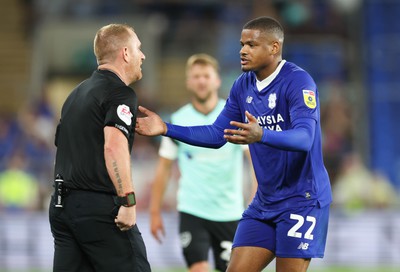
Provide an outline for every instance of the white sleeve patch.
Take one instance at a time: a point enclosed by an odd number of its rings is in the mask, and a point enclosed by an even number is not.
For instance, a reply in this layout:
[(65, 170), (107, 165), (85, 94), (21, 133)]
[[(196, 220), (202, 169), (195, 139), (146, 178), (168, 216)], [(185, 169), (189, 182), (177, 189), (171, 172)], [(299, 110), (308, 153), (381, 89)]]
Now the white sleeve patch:
[(130, 109), (128, 105), (122, 104), (123, 105), (119, 105), (117, 109), (117, 114), (120, 119), (127, 125), (130, 126), (132, 122), (132, 119), (131, 119), (133, 115), (132, 114), (130, 111)]

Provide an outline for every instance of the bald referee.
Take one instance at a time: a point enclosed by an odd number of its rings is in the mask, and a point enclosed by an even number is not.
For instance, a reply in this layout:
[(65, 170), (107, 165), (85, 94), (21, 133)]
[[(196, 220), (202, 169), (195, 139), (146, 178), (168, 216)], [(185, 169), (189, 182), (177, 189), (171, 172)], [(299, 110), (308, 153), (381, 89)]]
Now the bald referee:
[(55, 249), (53, 271), (57, 272), (110, 271), (131, 271), (146, 272), (151, 270), (147, 259), (145, 245), (136, 223), (136, 209), (135, 192), (131, 174), (130, 154), (133, 145), (137, 107), (137, 98), (133, 89), (127, 86), (142, 78), (141, 65), (145, 57), (140, 48), (141, 44), (133, 28), (127, 25), (113, 24), (102, 27), (97, 33), (94, 40), (94, 51), (99, 67), (91, 76), (76, 87), (69, 96), (62, 107), (61, 118), (56, 132), (55, 141), (57, 148), (55, 168), (55, 192), (51, 200), (49, 214)]

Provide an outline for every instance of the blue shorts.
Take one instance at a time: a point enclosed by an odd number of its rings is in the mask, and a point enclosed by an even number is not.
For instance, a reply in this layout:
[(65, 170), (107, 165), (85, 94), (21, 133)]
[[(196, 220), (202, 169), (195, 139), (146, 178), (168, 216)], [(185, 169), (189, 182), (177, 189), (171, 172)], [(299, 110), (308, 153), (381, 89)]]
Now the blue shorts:
[(328, 228), (329, 214), (329, 205), (321, 208), (317, 206), (302, 207), (276, 211), (261, 211), (252, 205), (243, 213), (243, 216), (239, 223), (235, 236), (233, 244), (233, 248), (247, 246), (265, 248), (273, 252), (277, 257), (296, 258), (323, 258), (325, 249)]

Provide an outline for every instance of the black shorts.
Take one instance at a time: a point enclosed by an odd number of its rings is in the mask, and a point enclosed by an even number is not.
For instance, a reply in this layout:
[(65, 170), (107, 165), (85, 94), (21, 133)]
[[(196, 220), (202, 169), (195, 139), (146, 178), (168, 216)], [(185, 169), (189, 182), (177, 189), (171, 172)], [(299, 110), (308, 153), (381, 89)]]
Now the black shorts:
[(119, 230), (114, 221), (116, 214), (117, 216), (119, 206), (114, 205), (113, 195), (86, 191), (72, 190), (65, 197), (63, 208), (54, 208), (54, 195), (50, 204), (49, 213), (51, 229), (54, 239), (55, 250), (54, 255), (53, 271), (58, 272), (107, 272), (126, 271), (151, 272), (150, 266), (147, 260), (145, 245), (138, 227), (135, 225), (131, 230), (123, 232)]
[(180, 212), (180, 239), (184, 257), (188, 267), (197, 262), (208, 260), (208, 255), (210, 248), (212, 248), (214, 259), (216, 269), (220, 271), (226, 271), (228, 262), (229, 262), (234, 235), (239, 221), (217, 222), (204, 219), (186, 213)]

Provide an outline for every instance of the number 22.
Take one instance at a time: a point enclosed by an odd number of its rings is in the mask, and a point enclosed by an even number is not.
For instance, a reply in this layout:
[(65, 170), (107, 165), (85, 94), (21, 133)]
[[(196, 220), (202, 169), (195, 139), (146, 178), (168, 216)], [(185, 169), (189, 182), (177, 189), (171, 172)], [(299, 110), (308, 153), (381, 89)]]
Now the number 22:
[[(302, 233), (297, 231), (303, 226), (304, 222), (304, 217), (300, 215), (296, 214), (290, 214), (290, 219), (297, 220), (297, 223), (288, 231), (287, 235), (290, 237), (302, 238)], [(306, 219), (307, 222), (311, 222), (311, 225), (304, 235), (305, 240), (306, 239), (313, 240), (313, 236), (312, 232), (315, 226), (316, 222), (316, 218), (312, 216), (307, 216)]]

